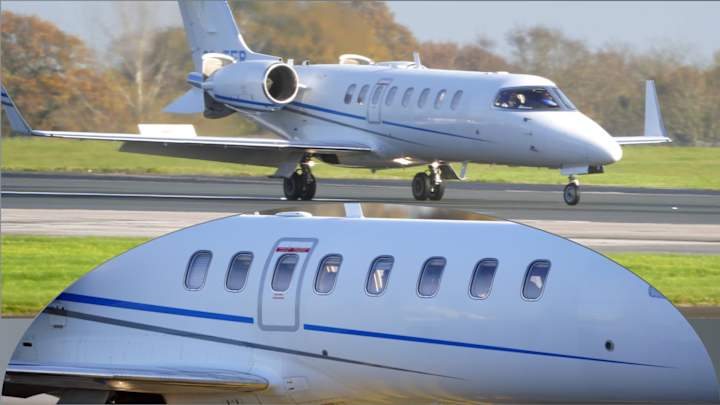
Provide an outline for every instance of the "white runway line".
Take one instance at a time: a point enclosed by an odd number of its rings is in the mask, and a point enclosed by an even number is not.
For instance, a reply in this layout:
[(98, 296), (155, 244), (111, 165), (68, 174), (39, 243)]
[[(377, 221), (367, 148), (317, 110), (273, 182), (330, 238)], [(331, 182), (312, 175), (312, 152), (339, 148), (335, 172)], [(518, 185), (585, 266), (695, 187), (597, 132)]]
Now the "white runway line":
[[(42, 191), (38, 192), (34, 191), (3, 191), (2, 196), (38, 196), (79, 197), (93, 197), (116, 198), (139, 198), (162, 199), (193, 199), (216, 200), (241, 201), (286, 201), (287, 199), (283, 197), (279, 197), (275, 198), (271, 197), (233, 196), (212, 195), (162, 194), (130, 193), (109, 193), (87, 192), (56, 192)], [(312, 201), (327, 202), (346, 202), (357, 201), (353, 199), (344, 199), (340, 198), (328, 199), (316, 198)]]

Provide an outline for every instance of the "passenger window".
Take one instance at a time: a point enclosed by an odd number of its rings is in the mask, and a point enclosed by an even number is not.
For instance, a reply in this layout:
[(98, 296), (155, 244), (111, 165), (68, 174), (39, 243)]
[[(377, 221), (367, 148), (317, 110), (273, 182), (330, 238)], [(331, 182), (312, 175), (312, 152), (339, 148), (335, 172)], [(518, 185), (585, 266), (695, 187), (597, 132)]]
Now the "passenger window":
[(395, 86), (390, 89), (387, 95), (385, 102), (386, 106), (390, 106), (394, 100), (394, 98), (397, 92), (398, 88)]
[(226, 289), (233, 291), (239, 291), (243, 289), (245, 285), (249, 269), (253, 259), (253, 254), (248, 252), (245, 252), (237, 254), (232, 258), (226, 279)]
[(403, 96), (402, 102), (402, 106), (406, 108), (409, 104), (409, 102), (414, 91), (414, 89), (413, 87), (409, 87), (405, 92)]
[(369, 89), (369, 85), (364, 85), (361, 89), (358, 95), (358, 99), (357, 100), (358, 104), (362, 104), (361, 105), (365, 103), (366, 97)]
[(387, 256), (376, 258), (373, 263), (369, 272), (366, 284), (366, 290), (368, 294), (375, 295), (380, 295), (385, 289), (387, 285), (388, 279), (394, 263), (394, 258)]
[(211, 260), (212, 256), (211, 252), (207, 251), (198, 251), (191, 256), (185, 276), (185, 288), (192, 290), (198, 290), (202, 288), (204, 284)]
[(440, 284), (443, 271), (447, 261), (443, 258), (438, 257), (427, 260), (422, 270), (418, 286), (418, 294), (422, 297), (431, 297), (437, 294)]
[(452, 110), (456, 110), (459, 105), (463, 92), (464, 91), (460, 90), (455, 93), (451, 102), (451, 108)]
[(299, 260), (298, 254), (285, 254), (278, 259), (275, 269), (271, 285), (273, 290), (279, 292), (284, 292), (289, 288), (295, 268)]
[(439, 109), (442, 105), (446, 96), (447, 92), (444, 88), (437, 95), (435, 100), (434, 107), (435, 109)]
[(491, 289), (498, 263), (497, 259), (484, 259), (476, 264), (471, 281), (470, 294), (473, 298), (484, 299), (488, 297)]
[(356, 88), (356, 86), (357, 85), (353, 84), (348, 87), (344, 100), (345, 104), (349, 104), (352, 100), (352, 98)]
[(339, 255), (327, 255), (322, 261), (318, 269), (315, 282), (315, 291), (322, 294), (327, 294), (334, 288), (341, 264), (343, 258)]
[(429, 96), (430, 90), (429, 88), (425, 88), (421, 93), (418, 100), (418, 107), (422, 109), (425, 105)]
[(523, 298), (530, 300), (536, 300), (540, 298), (545, 287), (547, 278), (550, 268), (550, 262), (545, 260), (540, 260), (532, 263), (529, 268), (526, 275), (523, 288)]
[(377, 105), (380, 99), (382, 92), (385, 88), (387, 86), (381, 85), (379, 85), (375, 87), (372, 98), (372, 103), (373, 105)]

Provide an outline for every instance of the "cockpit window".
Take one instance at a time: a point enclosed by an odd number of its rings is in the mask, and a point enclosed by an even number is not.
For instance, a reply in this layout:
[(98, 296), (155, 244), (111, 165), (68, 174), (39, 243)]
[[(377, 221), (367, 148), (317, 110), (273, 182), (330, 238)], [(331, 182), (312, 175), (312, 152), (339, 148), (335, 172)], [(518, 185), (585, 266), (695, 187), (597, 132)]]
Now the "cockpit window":
[(558, 88), (532, 87), (523, 87), (521, 88), (502, 89), (494, 101), (494, 107), (505, 109), (522, 110), (575, 110), (575, 106), (570, 101)]

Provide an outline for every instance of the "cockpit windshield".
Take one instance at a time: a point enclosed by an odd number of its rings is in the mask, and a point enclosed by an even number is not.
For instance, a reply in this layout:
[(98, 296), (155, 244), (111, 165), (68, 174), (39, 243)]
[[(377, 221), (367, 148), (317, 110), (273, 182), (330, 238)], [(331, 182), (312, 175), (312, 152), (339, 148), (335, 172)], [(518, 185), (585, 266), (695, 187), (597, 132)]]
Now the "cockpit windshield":
[(561, 111), (576, 110), (576, 108), (566, 95), (560, 89), (553, 87), (522, 87), (518, 88), (510, 88), (501, 90), (495, 100), (494, 106), (498, 108), (520, 110), (557, 110)]

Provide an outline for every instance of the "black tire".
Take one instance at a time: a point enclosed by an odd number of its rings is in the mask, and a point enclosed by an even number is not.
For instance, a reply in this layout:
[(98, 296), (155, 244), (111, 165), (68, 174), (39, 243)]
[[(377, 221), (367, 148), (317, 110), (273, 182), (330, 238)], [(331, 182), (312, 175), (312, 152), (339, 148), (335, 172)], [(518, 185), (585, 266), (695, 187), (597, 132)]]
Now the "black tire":
[(430, 191), (428, 196), (430, 200), (437, 201), (441, 200), (443, 198), (445, 190), (445, 184), (444, 182), (442, 183), (436, 184)]
[(425, 173), (421, 172), (416, 174), (412, 182), (412, 190), (413, 196), (415, 200), (422, 201), (426, 200), (429, 196), (431, 185), (429, 176)]
[(301, 176), (302, 188), (302, 192), (300, 198), (305, 201), (312, 200), (316, 194), (317, 184), (315, 177), (310, 173), (309, 179), (305, 180)]
[(283, 189), (285, 196), (288, 200), (298, 200), (302, 194), (303, 190), (303, 182), (302, 175), (296, 172), (289, 178), (284, 178)]
[(566, 204), (572, 206), (577, 205), (580, 200), (580, 191), (579, 186), (574, 183), (570, 183), (565, 186), (563, 193), (563, 198)]

